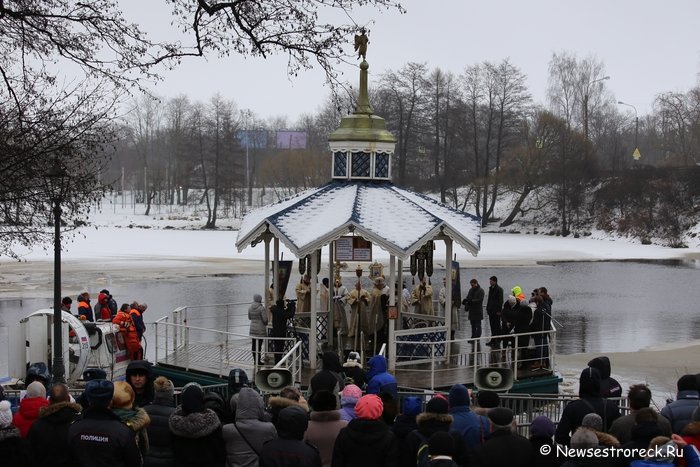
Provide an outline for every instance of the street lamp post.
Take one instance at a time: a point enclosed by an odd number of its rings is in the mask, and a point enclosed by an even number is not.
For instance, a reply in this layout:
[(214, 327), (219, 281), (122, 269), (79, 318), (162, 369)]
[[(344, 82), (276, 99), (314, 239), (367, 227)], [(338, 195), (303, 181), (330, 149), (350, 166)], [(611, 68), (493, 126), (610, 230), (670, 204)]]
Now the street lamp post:
[(635, 113), (635, 137), (634, 141), (635, 147), (635, 151), (638, 150), (638, 128), (639, 124), (638, 113), (636, 107), (633, 105), (622, 101), (618, 101), (618, 104), (621, 105), (627, 106), (633, 108), (633, 109)]
[(56, 157), (51, 168), (46, 174), (47, 185), (53, 206), (54, 228), (54, 280), (53, 301), (54, 313), (53, 320), (54, 324), (53, 331), (53, 362), (52, 366), (53, 382), (65, 382), (65, 367), (63, 357), (62, 311), (61, 290), (61, 235), (60, 226), (62, 210), (61, 205), (64, 200), (69, 181), (68, 173), (62, 165), (58, 157)]
[(589, 94), (590, 86), (595, 83), (601, 81), (610, 79), (610, 76), (605, 76), (588, 82), (586, 86), (584, 97), (583, 106), (584, 128), (584, 137), (587, 142), (589, 138), (588, 123), (588, 106)]
[(250, 137), (249, 126), (249, 121), (251, 114), (250, 110), (244, 110), (245, 120), (245, 128), (246, 150), (246, 174), (247, 196), (247, 206), (250, 207), (252, 206), (252, 189), (250, 168), (249, 149), (249, 141)]

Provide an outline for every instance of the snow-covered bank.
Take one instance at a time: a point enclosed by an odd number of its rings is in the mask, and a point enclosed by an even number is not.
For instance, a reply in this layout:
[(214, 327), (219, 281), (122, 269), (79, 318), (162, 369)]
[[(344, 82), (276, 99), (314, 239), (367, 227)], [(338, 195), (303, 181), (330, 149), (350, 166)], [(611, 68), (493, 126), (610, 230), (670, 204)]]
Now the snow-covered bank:
[[(263, 260), (264, 249), (262, 244), (238, 253), (235, 247), (237, 232), (229, 230), (216, 231), (202, 230), (163, 230), (151, 228), (122, 228), (107, 226), (80, 229), (65, 247), (62, 258), (66, 262), (79, 261), (123, 261), (142, 266), (165, 260), (181, 259), (222, 260)], [(676, 249), (654, 245), (643, 245), (622, 240), (617, 241), (521, 234), (483, 233), (481, 241), (481, 251), (475, 258), (456, 244), (454, 250), (457, 258), (470, 264), (487, 266), (532, 264), (538, 262), (563, 261), (586, 261), (632, 259), (659, 259), (700, 258), (700, 248)], [(53, 251), (37, 250), (20, 252), (24, 261), (53, 261)], [(437, 241), (434, 257), (438, 263), (443, 263), (445, 244)], [(375, 259), (388, 260), (388, 254), (375, 248), (374, 254)], [(281, 250), (286, 258), (292, 257), (288, 250), (282, 246)], [(0, 262), (5, 264), (15, 262), (3, 257)]]

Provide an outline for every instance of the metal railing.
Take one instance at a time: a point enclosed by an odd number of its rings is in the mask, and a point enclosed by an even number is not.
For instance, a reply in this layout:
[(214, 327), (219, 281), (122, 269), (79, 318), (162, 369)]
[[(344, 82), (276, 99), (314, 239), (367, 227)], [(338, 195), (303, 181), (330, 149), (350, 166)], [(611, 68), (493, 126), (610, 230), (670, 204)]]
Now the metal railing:
[(282, 368), (287, 369), (292, 373), (293, 381), (300, 384), (301, 383), (302, 369), (303, 363), (302, 342), (298, 340), (294, 345), (273, 368)]
[[(246, 334), (236, 333), (171, 322), (167, 316), (155, 321), (155, 360), (159, 363), (163, 363), (182, 368), (187, 371), (193, 368), (224, 376), (230, 368), (239, 367), (251, 369), (255, 373), (259, 367), (259, 361), (260, 355), (253, 355), (252, 348), (252, 339), (258, 339), (263, 341), (263, 352), (271, 353), (269, 344), (275, 340), (284, 341), (283, 348), (293, 348), (296, 342), (295, 338), (274, 338), (270, 337), (258, 338), (253, 338)], [(187, 323), (186, 310), (178, 309), (174, 313), (181, 313), (182, 322)]]
[[(514, 379), (518, 381), (518, 370), (554, 370), (556, 363), (556, 328), (549, 331), (542, 331), (475, 338), (446, 340), (448, 329), (444, 326), (434, 326), (400, 330), (395, 332), (395, 342), (396, 368), (407, 369), (418, 372), (425, 372), (426, 379), (431, 380), (430, 388), (435, 389), (436, 373), (453, 371), (455, 367), (465, 368), (472, 374), (472, 382), (476, 379), (477, 369), (484, 367), (495, 367), (508, 368), (513, 371)], [(492, 346), (487, 346), (486, 341), (491, 341)]]

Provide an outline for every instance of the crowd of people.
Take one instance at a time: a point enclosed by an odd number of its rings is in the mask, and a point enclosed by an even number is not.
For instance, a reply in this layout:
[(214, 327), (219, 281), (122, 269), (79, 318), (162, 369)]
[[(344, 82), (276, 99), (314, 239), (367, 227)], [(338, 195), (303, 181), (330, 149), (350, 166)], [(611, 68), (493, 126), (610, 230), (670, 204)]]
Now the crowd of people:
[(146, 328), (143, 315), (149, 306), (145, 303), (140, 303), (136, 301), (125, 303), (118, 307), (116, 301), (107, 289), (102, 289), (98, 295), (97, 302), (93, 307), (91, 303), (91, 296), (89, 292), (83, 292), (76, 297), (77, 307), (73, 312), (73, 301), (71, 297), (67, 296), (62, 299), (62, 310), (72, 314), (84, 322), (111, 322), (117, 325), (126, 345), (129, 359), (134, 360), (141, 360), (144, 356), (142, 342)]
[[(90, 380), (82, 394), (73, 400), (66, 385), (39, 379), (30, 382), (15, 414), (6, 400), (0, 401), (0, 459), (3, 466), (90, 466), (263, 467), (352, 467), (559, 466), (622, 466), (643, 467), (665, 465), (700, 466), (700, 396), (700, 375), (683, 375), (677, 382), (678, 396), (659, 412), (651, 408), (651, 389), (642, 383), (631, 386), (627, 394), (630, 411), (622, 416), (618, 403), (622, 388), (609, 374), (610, 362), (605, 357), (593, 359), (580, 375), (579, 398), (566, 405), (557, 423), (542, 414), (528, 421), (513, 412), (496, 392), (482, 390), (475, 394), (459, 383), (445, 393), (430, 396), (400, 395), (394, 377), (387, 372), (387, 360), (379, 354), (369, 359), (367, 371), (354, 351), (342, 365), (337, 354), (329, 350), (322, 355), (323, 366), (311, 379), (307, 399), (297, 387), (286, 387), (267, 399), (250, 386), (244, 372), (235, 369), (229, 383), (229, 401), (193, 382), (184, 386), (177, 396), (172, 381), (162, 376), (153, 379), (150, 363), (138, 360), (129, 364), (125, 382)], [(528, 437), (521, 436), (520, 422), (530, 423)]]

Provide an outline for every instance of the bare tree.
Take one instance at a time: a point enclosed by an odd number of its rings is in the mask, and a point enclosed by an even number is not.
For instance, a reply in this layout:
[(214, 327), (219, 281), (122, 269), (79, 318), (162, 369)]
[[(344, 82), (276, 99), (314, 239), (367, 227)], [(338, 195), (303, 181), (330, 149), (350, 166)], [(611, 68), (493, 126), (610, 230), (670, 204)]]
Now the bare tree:
[(414, 130), (418, 112), (422, 111), (424, 97), (422, 92), (423, 88), (422, 84), (427, 74), (427, 67), (425, 63), (409, 62), (396, 72), (390, 71), (383, 75), (379, 84), (380, 88), (385, 89), (389, 96), (389, 102), (394, 106), (393, 119), (388, 122), (395, 128), (397, 139), (396, 158), (395, 162), (398, 166), (398, 185), (405, 186), (407, 179), (407, 163), (412, 143), (415, 150)]

